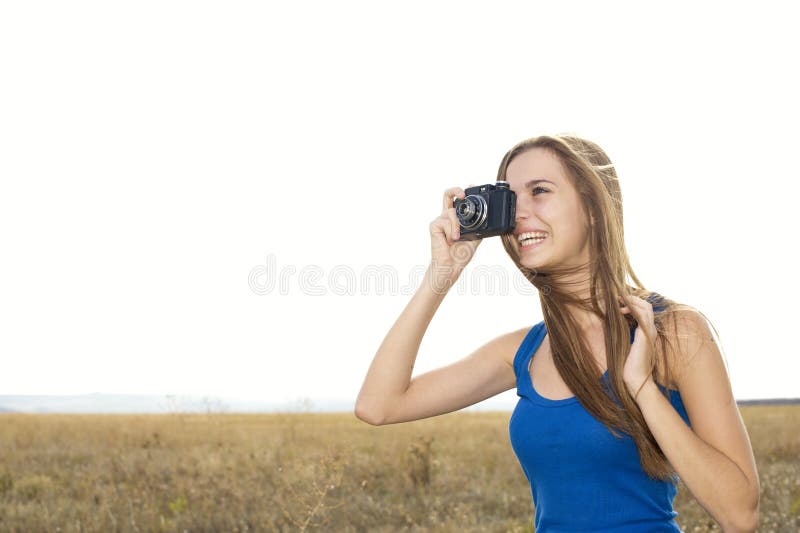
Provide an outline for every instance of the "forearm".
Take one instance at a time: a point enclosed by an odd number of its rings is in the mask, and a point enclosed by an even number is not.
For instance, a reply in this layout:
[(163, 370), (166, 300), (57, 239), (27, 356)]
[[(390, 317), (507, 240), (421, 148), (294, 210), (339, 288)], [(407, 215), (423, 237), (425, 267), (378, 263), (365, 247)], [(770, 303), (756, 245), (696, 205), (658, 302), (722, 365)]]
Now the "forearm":
[(700, 438), (687, 425), (650, 378), (639, 393), (636, 400), (650, 429), (663, 452), (684, 483), (703, 508), (707, 510), (725, 531), (745, 531), (743, 524), (750, 524), (757, 509), (758, 493), (753, 484), (735, 463), (724, 454)]
[(371, 363), (356, 402), (356, 412), (359, 417), (371, 422), (376, 422), (383, 418), (388, 406), (393, 404), (408, 388), (414, 365), (422, 339), (434, 315), (445, 296), (451, 282), (446, 276), (438, 275), (435, 267), (431, 266), (426, 272), (421, 284), (382, 342)]

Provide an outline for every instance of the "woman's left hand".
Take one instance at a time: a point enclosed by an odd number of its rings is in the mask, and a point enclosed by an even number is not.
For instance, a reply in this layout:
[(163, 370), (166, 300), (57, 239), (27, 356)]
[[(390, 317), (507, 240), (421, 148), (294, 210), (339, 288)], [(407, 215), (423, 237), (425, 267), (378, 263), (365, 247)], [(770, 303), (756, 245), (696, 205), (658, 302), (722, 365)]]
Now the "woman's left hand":
[(643, 332), (643, 327), (654, 342), (657, 334), (652, 306), (650, 302), (632, 295), (627, 295), (620, 303), (624, 305), (620, 310), (625, 314), (631, 314), (632, 307), (638, 324), (636, 328), (633, 342), (623, 370), (623, 380), (634, 397), (647, 380), (652, 380), (651, 366), (655, 351)]

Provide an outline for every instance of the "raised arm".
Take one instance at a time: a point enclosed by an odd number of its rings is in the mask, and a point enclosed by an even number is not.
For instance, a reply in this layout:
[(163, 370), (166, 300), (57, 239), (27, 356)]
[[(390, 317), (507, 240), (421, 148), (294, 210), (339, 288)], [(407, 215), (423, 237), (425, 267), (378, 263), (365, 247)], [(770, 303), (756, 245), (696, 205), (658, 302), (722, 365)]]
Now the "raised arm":
[(372, 361), (357, 399), (355, 409), (356, 416), (363, 421), (376, 425), (420, 419), (453, 411), (477, 402), (513, 387), (515, 382), (512, 364), (513, 354), (522, 339), (518, 332), (498, 337), (462, 360), (411, 379), (412, 372), (421, 342), (433, 316), (447, 293), (475, 252), (480, 240), (459, 242), (459, 224), (453, 208), (453, 197), (464, 197), (464, 191), (458, 187), (445, 190), (442, 214), (430, 224), (432, 261), (420, 286), (384, 339)]
[(358, 418), (373, 425), (379, 425), (411, 421), (456, 411), (515, 387), (513, 357), (528, 330), (523, 329), (499, 336), (482, 346), (466, 357), (449, 365), (425, 373), (410, 379), (422, 338), (443, 296), (436, 294), (423, 283), (385, 338), (374, 358), (356, 402), (355, 413)]

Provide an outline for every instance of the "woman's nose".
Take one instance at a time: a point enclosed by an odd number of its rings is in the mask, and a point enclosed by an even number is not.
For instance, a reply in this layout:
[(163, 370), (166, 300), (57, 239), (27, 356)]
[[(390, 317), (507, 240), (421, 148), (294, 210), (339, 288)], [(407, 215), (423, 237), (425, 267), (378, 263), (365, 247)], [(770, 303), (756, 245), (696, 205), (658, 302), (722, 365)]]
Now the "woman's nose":
[(527, 209), (519, 202), (518, 202), (515, 209), (515, 220), (518, 221), (523, 219), (527, 219), (529, 215), (528, 214)]

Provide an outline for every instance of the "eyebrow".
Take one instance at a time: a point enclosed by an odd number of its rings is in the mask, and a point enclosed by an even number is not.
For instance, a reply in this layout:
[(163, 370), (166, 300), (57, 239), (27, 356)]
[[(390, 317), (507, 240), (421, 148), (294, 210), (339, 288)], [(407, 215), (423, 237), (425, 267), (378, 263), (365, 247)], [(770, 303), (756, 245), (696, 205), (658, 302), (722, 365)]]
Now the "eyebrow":
[(528, 181), (524, 184), (524, 188), (532, 187), (533, 186), (541, 182), (545, 182), (550, 183), (553, 185), (557, 186), (555, 183), (549, 180), (541, 178), (537, 178)]

